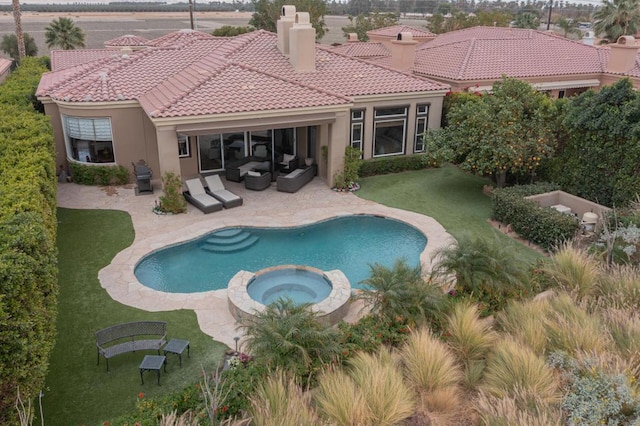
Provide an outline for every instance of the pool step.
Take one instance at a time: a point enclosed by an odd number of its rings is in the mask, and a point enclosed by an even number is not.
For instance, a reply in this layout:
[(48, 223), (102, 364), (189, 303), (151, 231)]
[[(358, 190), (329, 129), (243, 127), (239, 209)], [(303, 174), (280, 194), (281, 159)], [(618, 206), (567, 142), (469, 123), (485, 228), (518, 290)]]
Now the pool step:
[(230, 229), (217, 232), (208, 237), (201, 245), (201, 249), (211, 252), (222, 253), (231, 253), (240, 251), (248, 248), (255, 244), (259, 240), (258, 236), (253, 235), (249, 232), (241, 229)]

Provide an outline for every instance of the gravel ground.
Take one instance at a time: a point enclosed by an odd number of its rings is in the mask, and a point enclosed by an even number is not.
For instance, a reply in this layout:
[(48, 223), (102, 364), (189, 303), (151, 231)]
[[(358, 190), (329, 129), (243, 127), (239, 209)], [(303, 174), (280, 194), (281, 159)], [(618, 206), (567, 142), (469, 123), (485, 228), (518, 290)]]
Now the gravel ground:
[[(73, 21), (86, 32), (86, 48), (104, 48), (104, 42), (126, 34), (130, 34), (152, 39), (180, 29), (190, 28), (190, 22), (188, 12), (183, 15), (172, 13), (97, 14), (67, 14)], [(199, 30), (208, 32), (225, 25), (243, 26), (248, 24), (252, 13), (240, 12), (208, 12), (206, 13), (196, 13), (195, 19)], [(49, 51), (44, 41), (44, 28), (54, 19), (62, 15), (38, 13), (24, 13), (22, 17), (23, 30), (31, 35), (36, 41), (40, 55), (48, 55)], [(341, 28), (349, 23), (347, 16), (326, 16), (325, 20), (330, 30), (320, 42), (326, 44), (345, 42)], [(0, 14), (0, 36), (14, 32), (14, 24), (12, 15), (8, 13)], [(408, 20), (402, 19), (402, 23), (417, 27), (424, 27), (425, 20)]]

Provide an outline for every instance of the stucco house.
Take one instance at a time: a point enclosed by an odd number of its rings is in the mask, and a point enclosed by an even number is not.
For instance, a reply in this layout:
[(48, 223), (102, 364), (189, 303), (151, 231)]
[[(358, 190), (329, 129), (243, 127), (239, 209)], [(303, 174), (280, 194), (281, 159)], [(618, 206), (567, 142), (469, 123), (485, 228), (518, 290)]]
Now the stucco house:
[(275, 34), (261, 30), (229, 38), (188, 30), (178, 31), (150, 41), (126, 35), (107, 43), (106, 49), (59, 51), (52, 52), (52, 71), (43, 75), (36, 93), (53, 125), (58, 165), (74, 162), (90, 165), (123, 165), (131, 168), (131, 162), (146, 161), (153, 171), (154, 181), (167, 172), (174, 172), (186, 179), (202, 174), (221, 172), (235, 161), (259, 154), (277, 163), (286, 154), (296, 156), (301, 165), (307, 157), (317, 162), (320, 175), (329, 183), (342, 168), (345, 147), (349, 145), (362, 149), (364, 158), (411, 154), (425, 150), (419, 135), (427, 128), (437, 128), (440, 124), (443, 97), (451, 88), (446, 84), (345, 55), (315, 43), (315, 31), (309, 23), (309, 15), (284, 5)]
[(14, 61), (7, 59), (0, 57), (0, 83), (4, 82), (11, 72), (11, 68)]
[[(569, 40), (554, 33), (527, 29), (496, 27), (474, 27), (441, 34), (434, 38), (429, 38), (419, 30), (406, 28), (396, 35), (384, 28), (367, 33), (372, 41), (367, 43), (358, 42), (352, 37), (347, 39), (347, 43), (334, 49), (347, 55), (409, 72), (448, 84), (455, 91), (490, 91), (493, 84), (504, 75), (530, 82), (538, 90), (547, 92), (554, 98), (574, 95), (590, 88), (598, 88), (612, 83), (623, 77), (629, 77), (636, 87), (640, 87), (640, 62), (638, 58), (638, 46), (632, 37), (624, 37), (614, 44), (603, 46), (594, 46), (592, 36), (580, 41)], [(403, 58), (393, 49), (401, 44), (414, 46), (402, 51)]]

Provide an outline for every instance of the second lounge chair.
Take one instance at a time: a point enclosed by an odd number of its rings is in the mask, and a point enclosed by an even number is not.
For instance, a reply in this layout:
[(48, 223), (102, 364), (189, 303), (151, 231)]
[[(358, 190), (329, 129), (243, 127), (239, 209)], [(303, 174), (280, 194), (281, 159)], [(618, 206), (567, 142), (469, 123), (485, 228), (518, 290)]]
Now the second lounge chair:
[(221, 180), (219, 175), (210, 175), (205, 177), (205, 181), (208, 188), (206, 189), (207, 193), (214, 197), (221, 202), (222, 202), (225, 208), (230, 208), (240, 206), (243, 204), (243, 199), (237, 195), (227, 190)]

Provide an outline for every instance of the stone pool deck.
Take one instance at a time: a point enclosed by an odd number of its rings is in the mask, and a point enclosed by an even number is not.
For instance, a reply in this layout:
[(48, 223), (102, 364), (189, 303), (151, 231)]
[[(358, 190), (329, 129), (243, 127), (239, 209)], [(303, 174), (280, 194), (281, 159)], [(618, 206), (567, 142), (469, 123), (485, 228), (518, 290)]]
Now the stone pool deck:
[[(274, 183), (270, 188), (259, 192), (246, 190), (243, 184), (225, 181), (226, 188), (244, 198), (242, 206), (205, 215), (190, 204), (186, 214), (174, 215), (156, 215), (152, 211), (155, 202), (162, 193), (156, 184), (154, 194), (135, 196), (134, 185), (111, 187), (82, 186), (71, 183), (58, 184), (58, 206), (66, 208), (123, 210), (130, 214), (135, 231), (135, 239), (131, 246), (118, 253), (109, 265), (99, 271), (98, 277), (102, 286), (114, 300), (129, 306), (154, 312), (181, 309), (191, 309), (196, 313), (199, 325), (203, 332), (233, 348), (235, 336), (241, 336), (234, 318), (228, 310), (227, 289), (187, 294), (166, 293), (148, 288), (139, 283), (134, 274), (134, 267), (144, 255), (166, 246), (193, 239), (216, 229), (238, 226), (277, 227), (299, 226), (342, 215), (365, 214), (380, 215), (404, 221), (422, 231), (428, 237), (428, 245), (420, 257), (426, 270), (430, 267), (432, 254), (438, 249), (451, 243), (453, 239), (437, 221), (424, 215), (384, 206), (358, 197), (350, 193), (338, 193), (329, 189), (322, 179), (316, 178), (295, 194), (277, 192)], [(354, 302), (345, 320), (354, 321), (362, 312), (362, 305)]]

